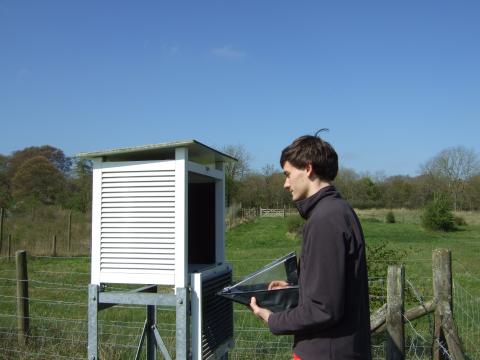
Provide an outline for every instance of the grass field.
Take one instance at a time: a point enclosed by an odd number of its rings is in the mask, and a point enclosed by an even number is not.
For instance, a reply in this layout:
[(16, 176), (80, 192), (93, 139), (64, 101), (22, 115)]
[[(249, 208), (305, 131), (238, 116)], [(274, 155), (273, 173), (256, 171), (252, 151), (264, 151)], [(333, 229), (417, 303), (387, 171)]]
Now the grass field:
[[(359, 212), (364, 230), (368, 249), (372, 250), (382, 245), (386, 246), (385, 256), (380, 257), (367, 253), (369, 268), (374, 270), (369, 276), (373, 278), (384, 277), (389, 264), (404, 264), (407, 281), (407, 289), (410, 293), (406, 307), (418, 305), (418, 295), (425, 301), (432, 299), (432, 253), (434, 249), (444, 248), (452, 250), (452, 268), (454, 281), (462, 295), (462, 299), (469, 298), (467, 305), (459, 304), (457, 314), (458, 324), (469, 329), (459, 329), (465, 338), (466, 347), (480, 357), (480, 327), (471, 323), (480, 320), (479, 308), (480, 294), (480, 263), (478, 259), (480, 252), (480, 227), (477, 223), (462, 227), (456, 232), (446, 233), (428, 232), (419, 225), (419, 214), (404, 212), (397, 223), (389, 224), (384, 222), (386, 211), (371, 211)], [(227, 257), (234, 266), (234, 274), (240, 277), (252, 271), (271, 260), (293, 250), (299, 251), (301, 241), (288, 235), (286, 223), (283, 219), (256, 219), (255, 221), (239, 226), (229, 233), (227, 239)], [(415, 325), (417, 331), (421, 332), (428, 342), (428, 334), (432, 319), (426, 317)], [(385, 293), (385, 282), (371, 281), (371, 289), (380, 289)], [(418, 358), (428, 358), (429, 351), (423, 343), (420, 351)], [(376, 341), (379, 355), (383, 354), (382, 337)], [(472, 308), (476, 311), (474, 320), (471, 314), (463, 313), (464, 307)], [(372, 301), (371, 306), (372, 313), (383, 301)], [(418, 354), (411, 357), (416, 359)], [(270, 341), (276, 338), (271, 337)]]
[[(89, 282), (89, 257), (62, 258), (34, 257), (29, 259), (31, 338), (26, 348), (19, 348), (16, 343), (15, 292), (15, 263), (4, 258), (0, 260), (0, 357), (7, 359), (62, 359), (85, 358), (87, 341), (87, 286)], [(386, 270), (389, 263), (405, 263), (407, 279), (426, 300), (431, 296), (431, 250), (438, 248), (452, 249), (453, 263), (453, 278), (468, 298), (475, 313), (473, 320), (459, 313), (465, 305), (458, 303), (457, 309), (460, 332), (466, 340), (472, 359), (480, 357), (479, 305), (480, 291), (480, 265), (478, 258), (480, 247), (480, 222), (470, 220), (468, 225), (453, 233), (434, 233), (423, 230), (418, 224), (418, 216), (412, 213), (396, 214), (397, 224), (387, 224), (383, 221), (385, 212), (379, 211), (360, 211), (368, 248), (375, 249), (383, 244), (387, 250), (380, 258), (369, 258), (369, 265), (376, 277)], [(226, 234), (226, 257), (233, 266), (235, 280), (257, 269), (274, 259), (294, 250), (299, 252), (301, 239), (287, 232), (287, 222), (282, 218), (263, 218), (239, 225)], [(121, 306), (100, 312), (100, 353), (103, 359), (133, 359), (144, 318), (144, 309), (130, 306)], [(235, 305), (235, 333), (236, 347), (230, 355), (230, 359), (289, 359), (291, 338), (271, 336), (263, 323), (254, 317), (246, 307)], [(160, 332), (170, 350), (174, 350), (175, 313), (170, 311), (159, 311), (159, 324)], [(417, 344), (413, 352), (409, 352), (409, 359), (428, 358), (428, 351)], [(414, 324), (415, 331), (425, 334), (431, 326), (431, 320), (427, 318), (422, 322)], [(374, 341), (376, 358), (382, 358), (383, 350), (382, 337)], [(413, 296), (409, 300), (412, 304), (417, 300)]]

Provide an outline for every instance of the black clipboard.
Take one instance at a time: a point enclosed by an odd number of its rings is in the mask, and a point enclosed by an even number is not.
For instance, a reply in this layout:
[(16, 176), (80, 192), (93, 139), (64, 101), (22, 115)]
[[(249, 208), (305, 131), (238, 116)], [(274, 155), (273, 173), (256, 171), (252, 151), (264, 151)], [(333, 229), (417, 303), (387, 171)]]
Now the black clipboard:
[[(298, 287), (298, 278), (297, 259), (294, 251), (268, 264), (234, 284), (225, 288), (216, 294), (239, 303), (249, 306), (251, 297), (255, 297), (259, 306), (270, 310), (273, 312), (278, 312), (297, 307), (299, 294)], [(275, 280), (284, 280), (289, 284), (288, 287), (272, 290), (268, 290), (268, 285)]]

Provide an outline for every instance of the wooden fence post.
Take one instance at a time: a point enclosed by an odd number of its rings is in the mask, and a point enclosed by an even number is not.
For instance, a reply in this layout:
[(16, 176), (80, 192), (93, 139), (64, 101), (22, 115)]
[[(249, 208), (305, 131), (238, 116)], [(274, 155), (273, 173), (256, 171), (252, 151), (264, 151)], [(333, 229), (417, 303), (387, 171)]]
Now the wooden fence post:
[(72, 217), (72, 210), (69, 210), (68, 221), (67, 239), (67, 247), (68, 255), (70, 255), (71, 247), (71, 235), (72, 231), (71, 227)]
[[(433, 360), (448, 359), (462, 360), (464, 357), (459, 336), (454, 322), (453, 313), (453, 288), (452, 275), (451, 252), (446, 249), (435, 249), (432, 254), (433, 282), (434, 300), (436, 304), (434, 319), (434, 333), (433, 356)], [(448, 349), (449, 354), (444, 353)]]
[(405, 282), (403, 266), (388, 266), (387, 285), (387, 310), (386, 314), (387, 340), (387, 345), (386, 360), (403, 360), (405, 356), (404, 323), (403, 319), (404, 309), (404, 286)]
[(28, 290), (27, 254), (25, 250), (20, 250), (16, 252), (16, 262), (17, 284), (17, 326), (18, 342), (21, 346), (25, 345), (29, 330), (29, 313)]
[(437, 249), (432, 252), (433, 289), (434, 297), (436, 308), (434, 315), (434, 332), (433, 355), (433, 359), (436, 360), (447, 359), (447, 357), (441, 349), (443, 346), (444, 350), (447, 346), (442, 329), (442, 305), (444, 301), (450, 304), (450, 308), (453, 309), (452, 304), (452, 291), (451, 256), (451, 252), (446, 249)]
[(5, 212), (4, 208), (0, 208), (0, 256), (2, 253), (3, 236), (4, 230), (4, 212)]
[(52, 242), (52, 256), (55, 257), (57, 256), (57, 239), (56, 235), (53, 235)]
[(12, 235), (10, 234), (8, 235), (7, 250), (7, 256), (8, 260), (10, 260), (12, 256), (11, 255), (12, 239)]
[(445, 301), (449, 303), (452, 310), (453, 310), (452, 297), (452, 282), (451, 259), (451, 252), (446, 249), (437, 249), (432, 252), (433, 282), (434, 299), (438, 304), (438, 302)]

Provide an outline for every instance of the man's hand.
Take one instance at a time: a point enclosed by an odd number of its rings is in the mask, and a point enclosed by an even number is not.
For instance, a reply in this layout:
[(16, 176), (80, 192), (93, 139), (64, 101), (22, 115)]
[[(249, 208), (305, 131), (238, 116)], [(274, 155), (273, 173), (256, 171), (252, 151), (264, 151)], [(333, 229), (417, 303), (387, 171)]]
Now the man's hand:
[(268, 290), (273, 290), (285, 288), (291, 285), (287, 282), (283, 280), (275, 280), (271, 282), (270, 282), (268, 286)]
[(268, 323), (269, 316), (270, 316), (272, 312), (270, 310), (262, 308), (257, 305), (256, 298), (254, 297), (251, 298), (250, 306), (256, 316), (257, 316), (263, 320), (267, 323)]

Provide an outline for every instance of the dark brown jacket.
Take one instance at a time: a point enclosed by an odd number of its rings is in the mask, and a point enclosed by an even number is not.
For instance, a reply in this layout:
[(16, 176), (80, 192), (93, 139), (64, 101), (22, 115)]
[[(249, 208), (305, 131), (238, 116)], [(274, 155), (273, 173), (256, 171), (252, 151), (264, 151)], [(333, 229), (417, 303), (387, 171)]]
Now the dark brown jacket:
[(325, 359), (371, 359), (370, 339), (368, 283), (365, 253), (365, 244), (361, 225), (354, 211), (342, 198), (333, 186), (328, 186), (310, 197), (296, 203), (299, 213), (307, 220), (304, 226), (302, 248), (299, 264), (299, 305), (295, 308), (287, 311), (271, 314), (268, 323), (271, 331), (275, 334), (294, 334), (294, 351), (302, 360)]

